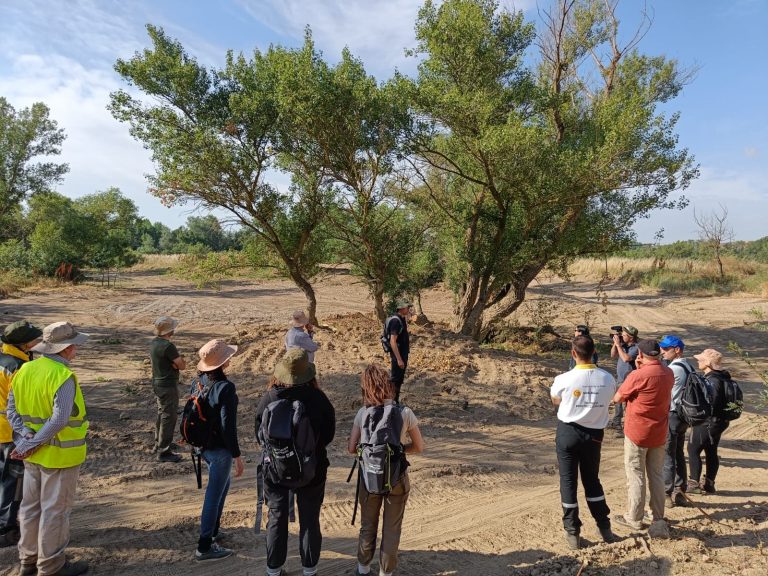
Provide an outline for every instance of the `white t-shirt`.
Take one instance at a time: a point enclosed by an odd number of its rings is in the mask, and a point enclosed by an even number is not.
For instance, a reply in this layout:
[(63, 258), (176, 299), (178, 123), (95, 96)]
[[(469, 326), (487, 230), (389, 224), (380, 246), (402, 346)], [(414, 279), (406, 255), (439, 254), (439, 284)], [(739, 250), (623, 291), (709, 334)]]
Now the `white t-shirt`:
[[(403, 445), (407, 444), (410, 438), (409, 433), (410, 430), (417, 426), (418, 422), (416, 416), (410, 408), (406, 406), (400, 406), (403, 422), (403, 426), (401, 432), (401, 436), (400, 440)], [(355, 417), (353, 423), (353, 427), (361, 428), (363, 419), (367, 407), (361, 407)], [(387, 405), (392, 404), (392, 400), (388, 400), (383, 404)]]
[(606, 371), (591, 364), (577, 366), (573, 369), (556, 377), (550, 391), (550, 396), (562, 399), (557, 414), (560, 421), (568, 423), (575, 423), (587, 428), (596, 429), (604, 429), (609, 422), (609, 406), (616, 389), (616, 382), (613, 376)]

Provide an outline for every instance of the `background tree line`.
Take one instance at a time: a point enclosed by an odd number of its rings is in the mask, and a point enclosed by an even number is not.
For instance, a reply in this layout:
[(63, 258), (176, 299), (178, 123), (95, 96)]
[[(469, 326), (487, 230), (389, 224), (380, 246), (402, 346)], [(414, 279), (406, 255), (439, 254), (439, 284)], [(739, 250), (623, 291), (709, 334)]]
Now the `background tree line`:
[[(633, 243), (632, 223), (656, 209), (681, 207), (686, 201), (670, 199), (671, 192), (685, 188), (699, 173), (689, 152), (678, 146), (675, 126), (679, 115), (665, 111), (690, 77), (673, 59), (642, 54), (637, 47), (651, 22), (644, 20), (638, 29), (620, 32), (615, 0), (555, 0), (538, 26), (492, 0), (447, 0), (438, 5), (429, 0), (420, 9), (415, 25), (417, 46), (409, 53), (419, 61), (414, 78), (398, 73), (382, 82), (367, 74), (364, 63), (345, 49), (332, 63), (315, 47), (309, 28), (301, 48), (274, 46), (248, 54), (227, 53), (220, 67), (206, 68), (160, 28), (147, 25), (151, 46), (114, 66), (132, 90), (112, 93), (110, 109), (152, 153), (156, 171), (150, 178), (150, 192), (169, 204), (191, 203), (203, 209), (222, 208), (243, 226), (236, 265), (272, 266), (303, 290), (311, 318), (316, 321), (316, 300), (312, 283), (323, 260), (345, 261), (368, 286), (378, 317), (384, 319), (386, 300), (401, 294), (413, 295), (442, 277), (455, 295), (454, 330), (481, 339), (492, 324), (512, 314), (524, 300), (526, 288), (544, 268), (561, 269), (578, 256), (612, 253)], [(149, 228), (141, 235), (140, 246), (159, 248), (161, 236)], [(274, 185), (278, 171), (291, 178), (287, 190)]]

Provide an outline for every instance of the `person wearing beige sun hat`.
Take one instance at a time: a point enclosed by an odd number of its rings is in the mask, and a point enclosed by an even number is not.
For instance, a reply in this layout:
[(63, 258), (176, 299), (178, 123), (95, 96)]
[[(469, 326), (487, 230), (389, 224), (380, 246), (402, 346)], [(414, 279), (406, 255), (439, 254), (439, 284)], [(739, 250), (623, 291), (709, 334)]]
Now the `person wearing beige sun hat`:
[(195, 393), (200, 387), (208, 392), (202, 396), (215, 411), (218, 417), (212, 439), (203, 450), (201, 455), (208, 467), (208, 479), (202, 511), (199, 537), (195, 557), (196, 561), (206, 561), (219, 559), (232, 555), (234, 550), (220, 546), (220, 542), (225, 538), (220, 526), (224, 505), (229, 488), (233, 461), (235, 468), (235, 477), (240, 477), (244, 469), (237, 433), (237, 411), (239, 402), (235, 385), (227, 376), (225, 372), (238, 347), (219, 339), (215, 339), (208, 342), (198, 351), (199, 359), (197, 366), (198, 374), (192, 385), (191, 394)]
[(155, 425), (155, 442), (154, 449), (158, 454), (158, 461), (175, 463), (181, 461), (181, 456), (171, 450), (174, 446), (173, 437), (178, 415), (180, 370), (186, 369), (185, 359), (181, 356), (172, 339), (178, 326), (178, 320), (167, 316), (163, 316), (154, 321), (154, 330), (155, 336), (150, 344), (150, 357), (152, 368), (152, 387), (157, 401), (157, 415)]
[[(320, 556), (322, 536), (319, 518), (324, 495), (328, 467), (327, 445), (333, 440), (335, 433), (335, 410), (325, 393), (319, 388), (314, 364), (310, 362), (306, 350), (294, 348), (288, 350), (276, 366), (266, 392), (260, 400), (256, 412), (255, 430), (258, 441), (265, 448), (264, 436), (268, 434), (267, 427), (274, 424), (273, 419), (263, 417), (270, 407), (285, 400), (292, 411), (296, 405), (301, 404), (309, 420), (316, 442), (316, 466), (313, 478), (306, 484), (292, 490), (281, 483), (263, 461), (259, 467), (260, 473), (257, 515), (257, 525), (260, 529), (260, 504), (265, 496), (269, 510), (266, 539), (267, 561), (267, 576), (279, 576), (285, 573), (283, 568), (287, 555), (290, 493), (295, 493), (299, 513), (300, 531), (300, 555), (304, 576), (312, 576), (317, 573), (317, 566)], [(262, 428), (262, 421), (269, 423)]]
[(41, 342), (31, 349), (42, 356), (23, 365), (13, 378), (13, 386), (8, 399), (8, 418), (17, 441), (12, 457), (24, 460), (23, 500), (19, 513), (20, 526), (19, 555), (22, 575), (43, 574), (73, 576), (88, 571), (88, 564), (84, 561), (72, 562), (66, 558), (65, 549), (69, 541), (69, 519), (74, 500), (80, 467), (86, 457), (86, 434), (89, 425), (85, 402), (77, 377), (70, 367), (79, 347), (88, 340), (88, 335), (78, 331), (70, 322), (57, 322), (44, 327)]
[(298, 348), (306, 350), (308, 354), (309, 362), (314, 363), (315, 352), (319, 349), (320, 345), (314, 341), (315, 327), (310, 323), (309, 319), (303, 310), (297, 310), (292, 313), (291, 322), (291, 327), (286, 334), (285, 339), (285, 349)]

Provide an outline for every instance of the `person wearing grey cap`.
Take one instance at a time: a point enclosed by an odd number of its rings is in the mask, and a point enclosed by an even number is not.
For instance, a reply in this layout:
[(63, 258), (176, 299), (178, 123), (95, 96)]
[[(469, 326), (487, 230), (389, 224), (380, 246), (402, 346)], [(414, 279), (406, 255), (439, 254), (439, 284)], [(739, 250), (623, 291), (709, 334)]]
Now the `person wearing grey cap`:
[(408, 363), (410, 344), (407, 319), (410, 314), (412, 303), (406, 300), (401, 300), (396, 303), (396, 314), (388, 318), (385, 323), (384, 335), (388, 340), (391, 365), (390, 377), (395, 387), (395, 401), (399, 403), (401, 388), (403, 384)]
[(171, 340), (178, 325), (177, 320), (163, 315), (154, 322), (155, 337), (150, 344), (150, 357), (152, 365), (152, 381), (153, 391), (157, 400), (157, 414), (155, 430), (155, 444), (154, 449), (158, 454), (158, 461), (176, 463), (181, 461), (181, 456), (173, 451), (173, 438), (178, 416), (179, 398), (179, 386), (180, 370), (186, 369), (186, 363)]
[(69, 539), (69, 519), (74, 500), (80, 467), (86, 457), (86, 435), (89, 425), (85, 403), (78, 379), (70, 367), (80, 345), (87, 341), (88, 335), (77, 331), (70, 322), (56, 322), (43, 328), (42, 341), (31, 349), (42, 356), (23, 365), (14, 376), (12, 389), (8, 398), (8, 419), (13, 428), (16, 447), (11, 456), (24, 461), (23, 500), (19, 511), (20, 537), (18, 548), (21, 565), (20, 575), (75, 576), (89, 570), (86, 561), (71, 561), (64, 555)]
[(18, 511), (21, 500), (21, 487), (23, 480), (23, 462), (11, 459), (10, 455), (15, 448), (11, 426), (6, 416), (7, 401), (12, 378), (23, 364), (31, 360), (31, 350), (40, 340), (43, 331), (26, 320), (22, 320), (8, 325), (0, 337), (2, 348), (0, 355), (0, 548), (16, 545), (19, 539)]

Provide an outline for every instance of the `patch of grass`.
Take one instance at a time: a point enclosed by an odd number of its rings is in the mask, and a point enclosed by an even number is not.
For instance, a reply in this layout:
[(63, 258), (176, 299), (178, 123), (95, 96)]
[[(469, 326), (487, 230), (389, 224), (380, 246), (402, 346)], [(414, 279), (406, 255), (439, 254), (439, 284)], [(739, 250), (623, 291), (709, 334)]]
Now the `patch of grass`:
[(100, 343), (108, 345), (118, 345), (123, 343), (123, 340), (119, 338), (115, 337), (105, 337), (99, 341)]
[(99, 383), (106, 382), (111, 382), (112, 380), (111, 378), (107, 378), (102, 376), (98, 376), (96, 379), (96, 382), (101, 382)]
[(22, 272), (18, 270), (0, 270), (0, 299), (8, 297), (24, 289), (54, 287), (60, 285), (60, 281), (54, 278), (33, 275)]

